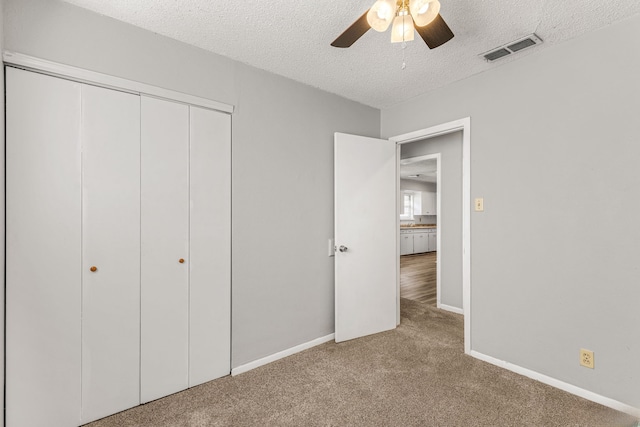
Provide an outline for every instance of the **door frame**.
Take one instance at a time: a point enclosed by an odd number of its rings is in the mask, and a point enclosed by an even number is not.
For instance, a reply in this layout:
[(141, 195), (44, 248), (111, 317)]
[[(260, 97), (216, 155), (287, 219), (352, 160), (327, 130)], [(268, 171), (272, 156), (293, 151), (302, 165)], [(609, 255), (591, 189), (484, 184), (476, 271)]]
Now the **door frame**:
[[(462, 198), (462, 241), (463, 254), (462, 270), (463, 292), (464, 338), (464, 350), (467, 355), (471, 352), (471, 234), (470, 216), (471, 212), (471, 196), (470, 192), (471, 180), (471, 152), (470, 148), (471, 136), (471, 121), (470, 116), (460, 119), (388, 138), (397, 145), (397, 191), (399, 195), (400, 145), (461, 131), (463, 139), (462, 156), (462, 181), (463, 185)], [(397, 323), (400, 324), (400, 316), (399, 267), (398, 265), (397, 286)], [(400, 251), (398, 238), (397, 251), (397, 259), (399, 264)], [(398, 211), (400, 211), (399, 199), (397, 196)], [(399, 231), (399, 215), (397, 215), (397, 223)], [(438, 250), (440, 243), (440, 236), (438, 236)], [(438, 203), (438, 212), (439, 214), (440, 203)]]
[[(396, 149), (399, 163), (398, 172), (398, 187), (400, 184), (400, 166), (426, 160), (435, 159), (437, 168), (436, 175), (436, 216), (441, 219), (441, 153), (437, 153), (419, 156), (403, 159), (400, 158), (400, 150), (401, 144), (398, 144)], [(437, 256), (436, 263), (436, 304), (437, 308), (441, 308), (441, 260), (440, 256), (441, 252), (441, 220), (438, 218), (438, 225), (436, 229), (436, 238), (437, 242), (436, 249)], [(400, 257), (398, 257), (398, 261), (397, 272), (398, 276), (397, 287), (397, 295), (400, 296), (400, 267), (399, 263)], [(398, 194), (399, 198), (397, 202), (398, 204), (398, 209), (402, 209), (401, 192), (399, 189)], [(397, 315), (397, 321), (399, 325), (399, 318)], [(399, 296), (397, 303), (399, 307)], [(399, 315), (399, 308), (397, 310)]]

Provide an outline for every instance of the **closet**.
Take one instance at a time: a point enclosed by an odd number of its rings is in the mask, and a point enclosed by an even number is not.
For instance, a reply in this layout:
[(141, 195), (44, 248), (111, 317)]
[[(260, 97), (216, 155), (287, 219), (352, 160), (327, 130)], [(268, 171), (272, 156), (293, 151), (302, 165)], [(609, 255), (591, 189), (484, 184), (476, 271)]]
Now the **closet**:
[(7, 199), (6, 254), (6, 426), (77, 426), (230, 373), (230, 114), (148, 96), (108, 89), (14, 68), (6, 68), (6, 195)]

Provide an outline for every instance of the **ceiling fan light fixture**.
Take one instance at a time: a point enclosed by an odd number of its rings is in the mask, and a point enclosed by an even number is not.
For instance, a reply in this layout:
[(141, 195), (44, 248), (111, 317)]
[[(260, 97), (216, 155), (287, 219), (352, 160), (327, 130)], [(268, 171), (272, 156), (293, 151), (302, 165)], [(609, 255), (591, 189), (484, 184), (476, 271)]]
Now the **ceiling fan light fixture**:
[(384, 32), (391, 24), (396, 13), (396, 2), (393, 0), (377, 0), (375, 4), (370, 9), (367, 14), (367, 22), (373, 29), (379, 32)]
[(394, 19), (391, 34), (391, 42), (394, 43), (410, 41), (414, 41), (414, 26), (413, 21), (410, 15), (399, 15)]
[(446, 43), (455, 36), (440, 14), (440, 2), (436, 0), (376, 0), (373, 6), (363, 14), (337, 38), (330, 45), (339, 48), (347, 48), (351, 46), (361, 37), (371, 29), (380, 32), (386, 31), (393, 21), (391, 42), (402, 42), (403, 52), (406, 46), (405, 42), (415, 40), (414, 32), (418, 33), (420, 37), (430, 49), (434, 49)]
[(416, 26), (423, 27), (429, 24), (436, 18), (440, 10), (440, 2), (437, 0), (410, 0), (409, 7), (412, 16)]

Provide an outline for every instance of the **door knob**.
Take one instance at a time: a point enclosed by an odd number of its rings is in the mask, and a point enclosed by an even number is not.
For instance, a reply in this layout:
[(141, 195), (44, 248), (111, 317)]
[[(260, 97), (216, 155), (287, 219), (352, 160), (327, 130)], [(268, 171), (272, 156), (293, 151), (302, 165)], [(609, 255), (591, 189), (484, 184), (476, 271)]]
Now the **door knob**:
[(90, 270), (91, 272), (95, 272), (97, 271), (97, 267), (96, 266), (92, 266), (91, 268), (90, 266)]
[(346, 246), (342, 245), (339, 247), (339, 251), (342, 252), (347, 252), (348, 248)]
[(185, 261), (182, 257), (180, 260), (179, 258), (179, 263), (184, 263)]

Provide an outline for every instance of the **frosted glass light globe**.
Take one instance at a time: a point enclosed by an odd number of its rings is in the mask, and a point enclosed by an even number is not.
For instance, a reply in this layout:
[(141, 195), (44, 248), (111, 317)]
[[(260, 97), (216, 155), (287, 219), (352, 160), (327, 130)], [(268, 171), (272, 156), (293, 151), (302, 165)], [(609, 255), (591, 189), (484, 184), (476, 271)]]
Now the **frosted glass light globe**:
[(416, 26), (421, 27), (426, 26), (434, 20), (439, 13), (440, 9), (440, 4), (438, 0), (410, 0), (409, 4), (409, 8)]
[(391, 42), (395, 43), (414, 40), (414, 26), (413, 21), (410, 15), (398, 15), (394, 20), (391, 35)]
[(385, 32), (393, 20), (396, 10), (396, 4), (395, 0), (377, 0), (367, 13), (367, 21), (371, 27), (378, 32)]

